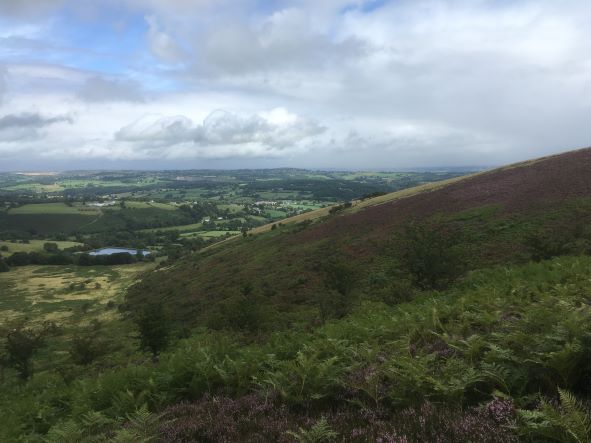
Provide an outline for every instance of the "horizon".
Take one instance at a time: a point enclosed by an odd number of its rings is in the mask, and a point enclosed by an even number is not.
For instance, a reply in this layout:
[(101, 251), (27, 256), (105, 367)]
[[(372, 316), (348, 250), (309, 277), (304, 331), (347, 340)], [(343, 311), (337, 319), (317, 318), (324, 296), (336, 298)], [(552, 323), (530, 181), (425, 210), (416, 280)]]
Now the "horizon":
[(75, 169), (53, 170), (0, 170), (0, 174), (41, 175), (55, 175), (67, 173), (92, 173), (111, 172), (115, 173), (120, 172), (195, 172), (218, 171), (270, 171), (293, 170), (325, 172), (386, 172), (390, 173), (395, 172), (421, 172), (426, 171), (430, 172), (447, 171), (478, 171), (502, 167), (504, 165), (483, 165), (479, 166), (475, 165), (468, 165), (466, 166), (423, 166), (400, 168), (323, 168), (285, 167), (237, 168), (195, 168), (179, 169), (173, 168), (151, 169)]

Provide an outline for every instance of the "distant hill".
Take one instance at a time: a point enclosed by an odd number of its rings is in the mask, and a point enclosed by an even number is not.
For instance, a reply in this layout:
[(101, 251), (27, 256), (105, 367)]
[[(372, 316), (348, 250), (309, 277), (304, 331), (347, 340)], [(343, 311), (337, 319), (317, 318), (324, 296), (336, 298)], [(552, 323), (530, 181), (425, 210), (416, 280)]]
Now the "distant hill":
[[(323, 264), (337, 257), (355, 270), (358, 281), (357, 290), (361, 297), (371, 297), (373, 280), (396, 269), (406, 226), (411, 222), (445, 226), (461, 232), (460, 245), (469, 269), (497, 263), (526, 261), (538, 254), (552, 256), (580, 244), (591, 216), (591, 147), (554, 156), (542, 158), (439, 183), (431, 184), (363, 201), (329, 215), (327, 210), (299, 224), (285, 221), (284, 225), (260, 234), (234, 240), (200, 254), (194, 255), (144, 278), (128, 295), (128, 307), (133, 308), (150, 299), (164, 299), (179, 320), (190, 325), (215, 323), (214, 310), (244, 292), (253, 293), (277, 315), (275, 327), (295, 322), (310, 321), (317, 316), (318, 295), (324, 291), (325, 279), (321, 271)], [(545, 237), (551, 237), (551, 243), (545, 243)]]

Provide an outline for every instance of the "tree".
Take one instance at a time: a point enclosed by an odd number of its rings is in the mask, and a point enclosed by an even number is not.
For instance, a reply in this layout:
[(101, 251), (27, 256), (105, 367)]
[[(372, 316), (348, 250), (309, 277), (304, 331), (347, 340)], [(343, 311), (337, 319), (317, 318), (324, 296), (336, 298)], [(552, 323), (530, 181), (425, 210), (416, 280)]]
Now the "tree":
[(0, 272), (7, 272), (11, 269), (10, 268), (6, 262), (3, 258), (0, 258)]
[(41, 332), (36, 332), (32, 330), (20, 326), (9, 331), (6, 337), (6, 347), (7, 363), (19, 372), (21, 379), (26, 380), (32, 375), (32, 370), (31, 359), (41, 347), (43, 344), (43, 336)]
[(74, 363), (81, 365), (87, 365), (93, 362), (98, 357), (106, 353), (107, 351), (107, 346), (105, 342), (97, 337), (95, 333), (89, 333), (83, 336), (78, 336), (73, 339), (69, 353)]
[(58, 247), (57, 243), (50, 242), (46, 242), (43, 246), (44, 251), (50, 253), (55, 253), (59, 251), (59, 247)]
[(150, 351), (155, 360), (161, 351), (165, 349), (168, 344), (171, 330), (169, 314), (162, 302), (154, 302), (147, 305), (143, 308), (135, 320), (139, 330), (140, 336), (140, 345), (143, 350)]

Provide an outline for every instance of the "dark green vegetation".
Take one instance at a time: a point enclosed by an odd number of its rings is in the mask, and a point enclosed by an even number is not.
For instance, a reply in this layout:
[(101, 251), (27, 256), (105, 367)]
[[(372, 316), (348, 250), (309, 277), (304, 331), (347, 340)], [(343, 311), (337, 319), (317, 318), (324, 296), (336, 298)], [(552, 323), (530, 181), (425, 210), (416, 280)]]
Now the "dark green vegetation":
[[(6, 412), (0, 440), (15, 441), (199, 441), (506, 442), (591, 441), (591, 177), (591, 150), (585, 150), (480, 174), (433, 189), (389, 200), (377, 196), (378, 205), (355, 202), (316, 220), (279, 224), (263, 234), (242, 237), (184, 257), (148, 274), (128, 289), (118, 325), (135, 330), (135, 335), (123, 334), (127, 349), (134, 344), (136, 352), (118, 353), (109, 368), (101, 357), (86, 356), (77, 345), (70, 352), (72, 360), (67, 372), (47, 363), (47, 347), (56, 346), (56, 339), (46, 333), (43, 346), (30, 360), (41, 367), (25, 382), (19, 380), (19, 369), (7, 358), (0, 408)], [(101, 343), (101, 334), (90, 334), (87, 343)], [(77, 369), (85, 364), (85, 375)]]

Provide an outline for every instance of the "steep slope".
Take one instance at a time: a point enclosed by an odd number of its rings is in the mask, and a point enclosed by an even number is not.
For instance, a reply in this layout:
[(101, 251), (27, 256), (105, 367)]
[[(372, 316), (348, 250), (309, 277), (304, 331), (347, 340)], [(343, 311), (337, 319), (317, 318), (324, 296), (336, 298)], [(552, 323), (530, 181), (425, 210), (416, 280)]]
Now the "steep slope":
[(286, 325), (293, 321), (314, 319), (317, 315), (317, 301), (325, 289), (323, 274), (319, 270), (325, 262), (333, 257), (340, 257), (351, 268), (356, 270), (357, 290), (361, 296), (371, 296), (373, 279), (391, 271), (395, 266), (401, 233), (408, 222), (417, 221), (452, 225), (462, 230), (462, 246), (471, 268), (485, 264), (530, 258), (528, 242), (533, 235), (543, 236), (546, 231), (566, 235), (564, 242), (569, 242), (591, 217), (591, 149), (583, 149), (473, 175), (447, 184), (406, 191), (359, 203), (351, 208), (313, 222), (289, 225), (258, 235), (230, 242), (218, 248), (187, 258), (171, 267), (146, 276), (128, 295), (128, 306), (133, 309), (149, 300), (164, 300), (179, 319), (191, 325), (206, 324), (223, 324), (219, 317), (219, 306), (232, 305), (240, 294), (248, 295), (253, 303), (260, 303), (275, 313), (276, 325)]

